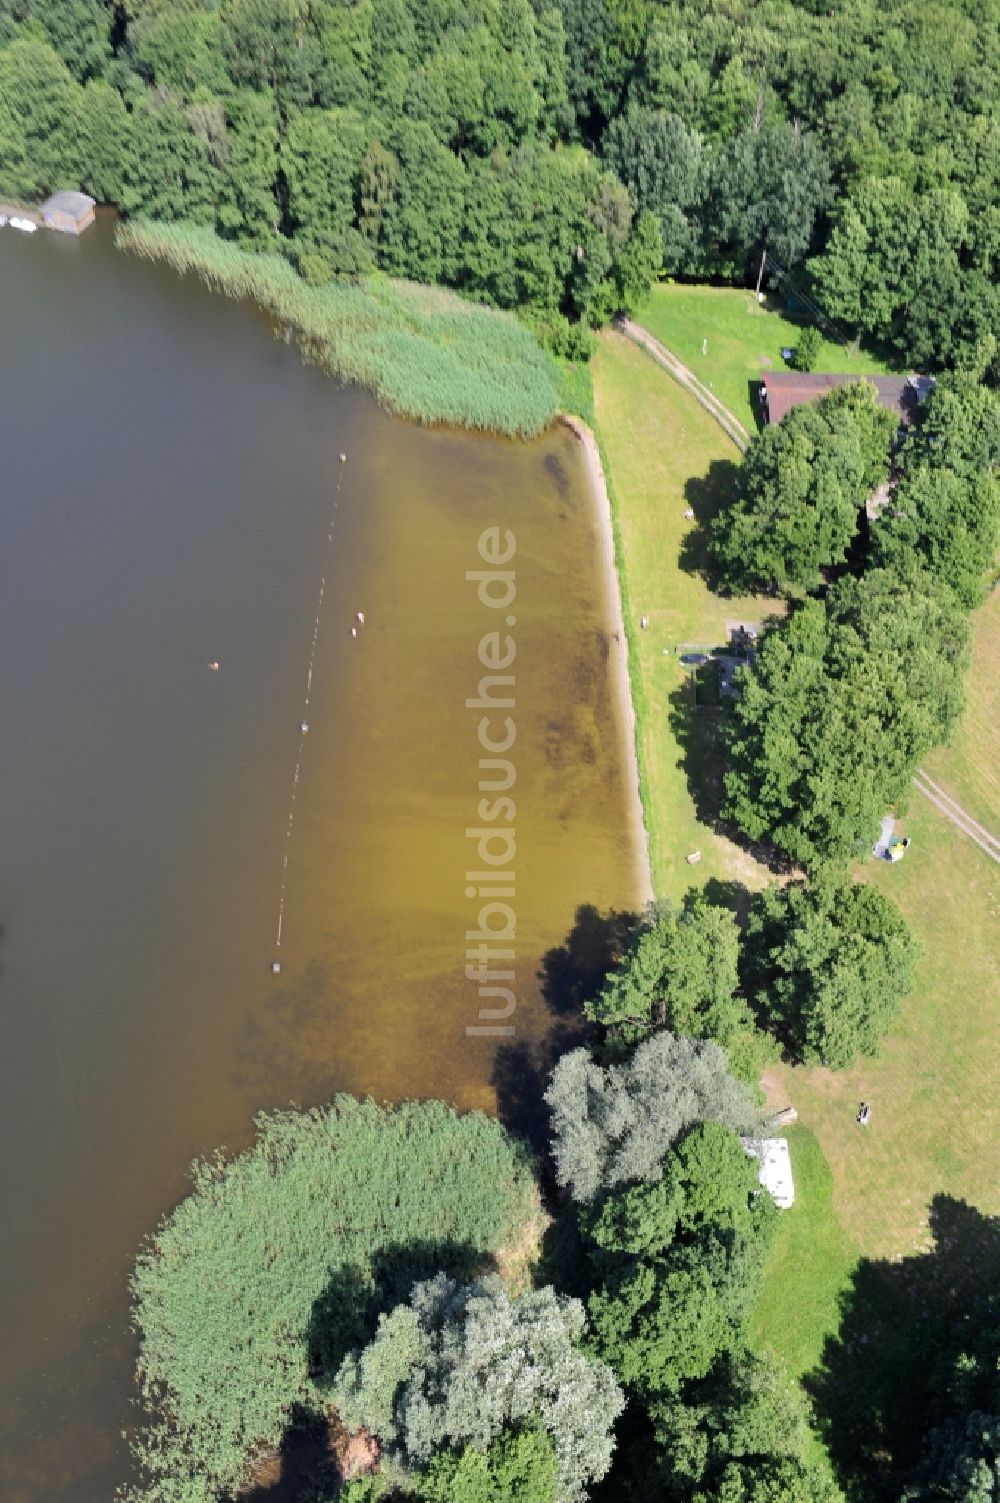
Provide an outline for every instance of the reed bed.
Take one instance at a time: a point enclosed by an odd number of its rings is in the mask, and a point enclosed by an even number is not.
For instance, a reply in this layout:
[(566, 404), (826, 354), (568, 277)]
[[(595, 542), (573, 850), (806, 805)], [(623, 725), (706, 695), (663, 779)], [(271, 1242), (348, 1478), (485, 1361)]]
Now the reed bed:
[(356, 283), (334, 282), (318, 287), (307, 285), (280, 255), (250, 253), (219, 239), (210, 229), (130, 220), (119, 225), (116, 238), (120, 250), (165, 263), (181, 274), (195, 274), (214, 290), (258, 304), (282, 326), (294, 330), (306, 358), (339, 379), (366, 387), (389, 412), (425, 423), (441, 423), (517, 436), (531, 436), (548, 426), (559, 406), (559, 373), (553, 359), (540, 347), (532, 333), (512, 316), (470, 303), (448, 290), (373, 275)]

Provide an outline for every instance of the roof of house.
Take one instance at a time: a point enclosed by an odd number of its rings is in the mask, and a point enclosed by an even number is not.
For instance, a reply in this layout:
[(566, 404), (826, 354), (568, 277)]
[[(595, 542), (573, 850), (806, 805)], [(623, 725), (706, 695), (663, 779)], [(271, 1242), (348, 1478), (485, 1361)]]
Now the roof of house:
[(897, 413), (904, 424), (910, 422), (934, 385), (934, 378), (917, 375), (891, 376), (867, 376), (786, 371), (765, 372), (762, 379), (768, 422), (778, 423), (795, 407), (818, 400), (834, 389), (863, 380), (875, 386), (880, 405)]
[(740, 1141), (746, 1153), (760, 1162), (759, 1182), (770, 1194), (776, 1205), (783, 1209), (791, 1207), (794, 1202), (794, 1186), (787, 1138), (752, 1138), (742, 1137)]
[(63, 213), (75, 219), (85, 217), (95, 206), (95, 200), (80, 191), (64, 190), (51, 195), (42, 206), (43, 215), (52, 212)]

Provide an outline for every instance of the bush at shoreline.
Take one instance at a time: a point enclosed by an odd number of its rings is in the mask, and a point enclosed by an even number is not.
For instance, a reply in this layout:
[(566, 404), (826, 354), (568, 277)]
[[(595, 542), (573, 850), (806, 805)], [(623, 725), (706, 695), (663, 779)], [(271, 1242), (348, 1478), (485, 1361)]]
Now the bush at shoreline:
[(132, 221), (119, 225), (115, 238), (119, 248), (151, 260), (163, 261), (182, 274), (195, 273), (209, 286), (231, 297), (251, 300), (295, 330), (305, 356), (335, 377), (367, 388), (389, 412), (425, 423), (451, 423), (462, 427), (522, 437), (537, 434), (549, 424), (559, 407), (559, 370), (531, 333), (512, 316), (473, 304), (446, 290), (374, 276), (355, 283), (333, 282), (318, 287), (307, 285), (279, 255), (250, 253), (219, 239), (212, 231), (193, 226)]

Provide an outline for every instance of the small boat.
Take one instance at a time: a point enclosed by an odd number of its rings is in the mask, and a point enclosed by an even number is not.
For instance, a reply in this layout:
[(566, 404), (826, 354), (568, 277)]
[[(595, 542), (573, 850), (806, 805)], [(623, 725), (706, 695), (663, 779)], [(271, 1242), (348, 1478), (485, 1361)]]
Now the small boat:
[(8, 223), (8, 217), (4, 214), (0, 214), (0, 228), (6, 227)]
[(281, 970), (281, 961), (276, 959), (271, 961), (271, 973), (275, 975), (280, 974)]
[(220, 669), (220, 663), (217, 661), (212, 661), (207, 664), (209, 670), (217, 673)]
[(303, 720), (300, 724), (300, 731), (303, 736), (309, 733), (309, 725), (307, 721)]
[(25, 233), (34, 233), (38, 227), (34, 221), (20, 216), (11, 216), (9, 220), (10, 227)]

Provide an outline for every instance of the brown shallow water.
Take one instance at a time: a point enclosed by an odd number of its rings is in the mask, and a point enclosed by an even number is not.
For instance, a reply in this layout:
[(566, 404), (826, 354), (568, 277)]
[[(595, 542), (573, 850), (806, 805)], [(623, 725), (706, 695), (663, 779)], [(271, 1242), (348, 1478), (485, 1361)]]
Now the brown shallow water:
[[(527, 445), (407, 426), (303, 367), (260, 318), (166, 272), (116, 256), (105, 225), (79, 242), (0, 231), (0, 706), (0, 1145), (0, 1497), (7, 1503), (105, 1503), (127, 1468), (120, 1434), (132, 1389), (125, 1281), (137, 1243), (182, 1193), (185, 1166), (195, 1154), (246, 1143), (257, 1108), (321, 1100), (338, 1087), (387, 1098), (438, 1093), (466, 1106), (509, 1109), (533, 1088), (523, 1048), (542, 1044), (556, 1021), (538, 983), (542, 956), (567, 938), (578, 905), (632, 906), (638, 892), (625, 789), (627, 758), (609, 677), (609, 615), (592, 501), (573, 438), (560, 430)], [(479, 826), (477, 710), (480, 638), (496, 628), (513, 637), (512, 715), (516, 843), (511, 906), (516, 922), (513, 1038), (469, 1036), (481, 1002), (463, 970), (481, 899), (466, 897), (466, 871), (481, 867), (466, 829)], [(479, 536), (490, 526), (514, 533), (517, 599), (500, 612), (480, 602), (473, 581)], [(274, 946), (286, 848), (288, 857), (281, 950)], [(298, 761), (292, 840), (285, 839)]]

